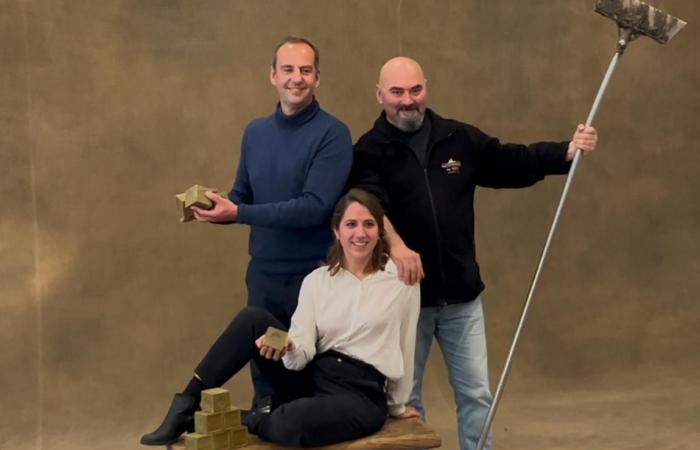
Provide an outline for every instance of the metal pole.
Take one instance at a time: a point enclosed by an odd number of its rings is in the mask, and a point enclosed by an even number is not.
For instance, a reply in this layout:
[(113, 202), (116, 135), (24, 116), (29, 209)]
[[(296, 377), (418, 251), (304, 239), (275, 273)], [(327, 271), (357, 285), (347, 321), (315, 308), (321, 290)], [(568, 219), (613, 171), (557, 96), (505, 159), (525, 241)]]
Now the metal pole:
[[(487, 440), (495, 413), (503, 391), (504, 386), (508, 376), (513, 356), (528, 313), (529, 308), (553, 237), (580, 159), (581, 151), (577, 148), (560, 198), (553, 222), (551, 226), (526, 300), (506, 359), (505, 364), (477, 445), (476, 450), (483, 450)], [(625, 49), (623, 44), (615, 54), (612, 59), (597, 94), (586, 121), (586, 126), (590, 126), (593, 121), (619, 59)]]

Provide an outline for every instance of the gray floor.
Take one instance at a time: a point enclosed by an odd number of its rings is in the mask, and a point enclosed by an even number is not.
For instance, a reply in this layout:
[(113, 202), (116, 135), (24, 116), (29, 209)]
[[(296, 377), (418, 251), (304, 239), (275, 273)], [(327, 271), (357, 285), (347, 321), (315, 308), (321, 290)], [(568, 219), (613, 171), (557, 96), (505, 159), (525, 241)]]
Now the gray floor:
[[(663, 368), (646, 366), (632, 372), (609, 374), (603, 379), (589, 380), (578, 378), (567, 381), (517, 379), (517, 372), (512, 375), (499, 408), (494, 425), (494, 450), (657, 450), (661, 449), (695, 450), (700, 448), (700, 364), (682, 364), (674, 367)], [(443, 438), (443, 449), (458, 449), (454, 423), (453, 404), (447, 396), (449, 389), (432, 389), (430, 421)]]
[[(494, 424), (494, 450), (697, 450), (700, 446), (700, 364), (684, 362), (669, 366), (640, 366), (633, 371), (597, 374), (590, 378), (548, 379), (525, 375), (515, 364)], [(143, 448), (138, 443), (139, 435), (157, 425), (169, 400), (160, 392), (153, 392), (151, 404), (159, 406), (130, 412), (126, 405), (104, 405), (104, 413), (85, 423), (75, 423), (66, 429), (46, 431), (40, 443), (17, 436), (2, 450), (19, 449), (122, 450)], [(457, 446), (454, 406), (439, 351), (431, 355), (425, 383), (429, 422), (443, 438), (443, 449), (456, 450)], [(245, 405), (251, 394), (247, 373), (236, 375), (226, 386), (231, 390), (234, 404)], [(91, 399), (77, 399), (78, 404)]]

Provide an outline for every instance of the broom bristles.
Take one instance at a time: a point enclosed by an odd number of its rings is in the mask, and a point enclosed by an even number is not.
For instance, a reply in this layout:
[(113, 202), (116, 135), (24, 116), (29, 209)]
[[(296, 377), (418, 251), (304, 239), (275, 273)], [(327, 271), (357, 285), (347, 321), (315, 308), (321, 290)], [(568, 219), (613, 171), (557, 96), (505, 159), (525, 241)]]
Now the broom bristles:
[(619, 27), (624, 28), (631, 29), (634, 33), (647, 36), (663, 44), (667, 42), (685, 26), (686, 22), (660, 10), (639, 0), (596, 0), (595, 11), (615, 21)]

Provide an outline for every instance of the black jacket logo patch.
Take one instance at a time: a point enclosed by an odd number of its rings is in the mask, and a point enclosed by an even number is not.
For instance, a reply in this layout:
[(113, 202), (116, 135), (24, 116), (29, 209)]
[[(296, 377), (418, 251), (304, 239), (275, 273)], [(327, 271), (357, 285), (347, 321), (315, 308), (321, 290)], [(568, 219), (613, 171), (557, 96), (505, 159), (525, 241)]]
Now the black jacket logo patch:
[(459, 174), (461, 170), (462, 163), (460, 161), (456, 161), (451, 158), (446, 162), (441, 164), (441, 167), (445, 170), (448, 175), (453, 174)]

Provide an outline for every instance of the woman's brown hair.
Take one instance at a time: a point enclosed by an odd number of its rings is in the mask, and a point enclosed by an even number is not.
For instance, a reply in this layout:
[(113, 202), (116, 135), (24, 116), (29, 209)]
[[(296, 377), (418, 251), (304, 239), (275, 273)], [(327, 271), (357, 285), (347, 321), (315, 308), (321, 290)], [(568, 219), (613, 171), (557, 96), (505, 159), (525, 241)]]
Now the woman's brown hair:
[[(372, 272), (379, 270), (383, 270), (388, 258), (389, 247), (385, 237), (384, 222), (384, 212), (378, 199), (373, 195), (368, 192), (361, 189), (353, 188), (340, 198), (335, 207), (331, 220), (331, 227), (334, 232), (338, 230), (342, 219), (348, 207), (353, 203), (357, 203), (367, 208), (377, 224), (379, 234), (379, 238), (366, 268), (365, 271)], [(342, 266), (344, 252), (337, 238), (329, 249), (326, 262), (331, 275), (335, 275), (339, 271)]]

